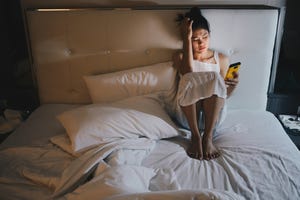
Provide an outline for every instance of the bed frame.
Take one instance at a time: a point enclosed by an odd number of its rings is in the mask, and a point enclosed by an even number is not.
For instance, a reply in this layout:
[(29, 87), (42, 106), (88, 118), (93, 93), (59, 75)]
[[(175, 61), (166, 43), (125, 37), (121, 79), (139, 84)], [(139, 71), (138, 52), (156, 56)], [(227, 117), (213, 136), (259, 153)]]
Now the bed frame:
[[(41, 104), (52, 103), (81, 103), (85, 104), (91, 102), (83, 79), (83, 75), (108, 73), (135, 67), (143, 66), (170, 60), (173, 52), (181, 48), (182, 43), (179, 34), (178, 28), (174, 20), (177, 14), (184, 12), (193, 5), (181, 5), (177, 4), (169, 5), (137, 1), (133, 3), (107, 2), (97, 6), (90, 1), (84, 4), (76, 1), (72, 4), (67, 1), (61, 1), (64, 3), (40, 3), (27, 0), (23, 0), (22, 3), (33, 70), (40, 101)], [(240, 83), (235, 95), (228, 102), (230, 108), (241, 108), (257, 110), (266, 110), (267, 93), (272, 91), (275, 75), (281, 36), (284, 13), (284, 7), (277, 2), (277, 5), (246, 5), (242, 3), (238, 5), (231, 5), (225, 1), (220, 4), (213, 3), (208, 5), (199, 1), (199, 6), (211, 24), (211, 47), (230, 56), (231, 62), (241, 61), (242, 65), (240, 73)]]
[[(210, 199), (213, 194), (220, 195), (242, 196), (248, 199), (296, 199), (300, 194), (300, 168), (299, 151), (287, 135), (275, 116), (266, 111), (267, 93), (271, 91), (276, 67), (284, 14), (284, 7), (277, 5), (270, 5), (268, 0), (259, 5), (257, 0), (249, 1), (255, 5), (247, 5), (241, 1), (206, 1), (194, 0), (184, 1), (187, 5), (182, 5), (179, 0), (168, 0), (169, 4), (158, 4), (159, 0), (139, 1), (99, 0), (46, 0), (42, 1), (22, 0), (32, 66), (41, 105), (29, 117), (25, 122), (0, 145), (1, 167), (0, 192), (2, 199), (38, 198), (53, 197), (91, 199), (84, 195), (100, 198), (103, 196), (118, 199), (135, 199), (147, 197), (155, 199), (170, 195), (183, 199), (195, 199), (206, 193)], [(228, 114), (214, 136), (214, 142), (222, 154), (218, 159), (201, 161), (189, 158), (186, 152), (190, 144), (189, 135), (174, 137), (178, 133), (176, 127), (162, 125), (171, 120), (154, 96), (128, 98), (108, 105), (102, 104), (83, 105), (92, 102), (83, 79), (83, 75), (98, 74), (105, 74), (146, 65), (157, 66), (152, 64), (171, 60), (172, 53), (182, 47), (178, 28), (174, 20), (177, 14), (187, 11), (190, 7), (198, 3), (211, 25), (211, 47), (228, 55), (232, 63), (238, 61), (242, 63), (238, 88), (228, 102)], [(101, 128), (112, 121), (125, 128), (125, 134), (133, 131), (131, 125), (152, 128), (150, 121), (163, 128), (154, 130), (168, 135), (151, 140), (142, 134), (148, 131), (138, 130), (134, 137), (112, 136), (113, 131)], [(125, 187), (129, 179), (135, 180), (125, 169), (134, 169), (156, 171), (160, 169), (170, 171), (166, 175), (154, 174), (137, 173), (144, 180), (146, 193), (142, 194), (134, 187), (132, 192)], [(140, 112), (128, 123), (129, 114), (121, 114), (139, 111), (136, 107), (148, 109), (151, 117), (139, 122), (135, 120), (149, 112)], [(160, 180), (170, 175), (165, 184), (157, 190), (149, 187), (154, 175)], [(118, 183), (107, 189), (104, 177), (114, 174)], [(113, 140), (103, 144), (98, 134), (102, 134)], [(77, 152), (76, 144), (83, 145), (81, 150), (88, 150)], [(79, 126), (80, 131), (73, 131), (74, 124)], [(73, 133), (81, 136), (78, 142)], [(122, 131), (113, 125), (115, 132)], [(118, 108), (121, 112), (110, 112)], [(176, 134), (169, 135), (173, 129)]]

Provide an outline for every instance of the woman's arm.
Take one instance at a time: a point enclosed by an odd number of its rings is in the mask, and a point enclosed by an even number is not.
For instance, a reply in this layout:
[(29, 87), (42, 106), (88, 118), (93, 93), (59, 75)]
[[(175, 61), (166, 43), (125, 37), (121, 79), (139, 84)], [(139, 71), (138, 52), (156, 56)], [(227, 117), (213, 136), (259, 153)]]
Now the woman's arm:
[(225, 55), (221, 53), (219, 53), (219, 58), (220, 68), (220, 72), (221, 76), (225, 79), (226, 74), (229, 66), (229, 58)]
[(225, 83), (227, 87), (227, 98), (231, 96), (231, 95), (235, 89), (239, 82), (239, 74), (237, 72), (233, 72), (233, 78), (231, 79), (227, 79), (226, 78)]
[(183, 39), (183, 45), (182, 62), (182, 66), (179, 71), (180, 71), (181, 74), (184, 74), (192, 71), (193, 54), (192, 43), (192, 27), (193, 21), (188, 18), (185, 18), (182, 23), (181, 26), (182, 35)]
[(221, 53), (219, 54), (220, 64), (220, 72), (225, 81), (226, 87), (227, 85), (227, 98), (231, 96), (231, 95), (235, 89), (239, 81), (239, 75), (238, 73), (234, 73), (232, 79), (225, 79), (226, 74), (229, 66), (229, 58), (225, 55)]

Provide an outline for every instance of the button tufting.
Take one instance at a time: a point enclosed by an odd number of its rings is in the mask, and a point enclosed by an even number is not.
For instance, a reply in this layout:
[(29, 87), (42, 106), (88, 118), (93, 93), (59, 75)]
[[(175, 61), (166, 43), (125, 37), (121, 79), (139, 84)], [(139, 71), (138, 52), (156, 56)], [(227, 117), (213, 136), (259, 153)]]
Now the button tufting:
[(64, 52), (66, 56), (70, 56), (72, 53), (71, 49), (65, 49)]
[(75, 89), (69, 89), (68, 92), (72, 94), (78, 93), (79, 92)]
[(146, 49), (145, 52), (146, 55), (148, 55), (152, 52), (148, 49)]
[(228, 51), (229, 55), (233, 55), (235, 52), (235, 50), (233, 49), (229, 49)]

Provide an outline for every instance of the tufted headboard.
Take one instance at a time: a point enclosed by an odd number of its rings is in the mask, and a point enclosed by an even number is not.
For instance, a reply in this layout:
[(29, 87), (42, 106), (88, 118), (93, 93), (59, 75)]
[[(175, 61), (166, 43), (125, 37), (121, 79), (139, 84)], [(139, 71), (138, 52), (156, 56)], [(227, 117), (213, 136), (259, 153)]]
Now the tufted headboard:
[[(177, 14), (187, 10), (175, 8), (177, 9), (143, 9), (139, 10), (123, 9), (70, 9), (26, 10), (27, 27), (35, 75), (41, 104), (50, 103), (91, 103), (82, 75), (106, 73), (171, 60), (171, 56), (174, 51), (181, 48), (182, 44), (177, 26), (174, 20)], [(230, 56), (231, 62), (241, 61), (242, 65), (240, 73), (240, 83), (229, 103), (229, 108), (240, 108), (266, 110), (267, 95), (278, 23), (278, 9), (208, 9), (202, 9), (203, 14), (209, 20), (211, 28), (211, 48), (221, 51)]]

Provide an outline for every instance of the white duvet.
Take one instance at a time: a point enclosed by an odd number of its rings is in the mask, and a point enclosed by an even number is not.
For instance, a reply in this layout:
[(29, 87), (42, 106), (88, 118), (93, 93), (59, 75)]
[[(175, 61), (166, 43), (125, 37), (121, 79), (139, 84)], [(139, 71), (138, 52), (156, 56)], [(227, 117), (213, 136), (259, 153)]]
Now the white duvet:
[[(240, 110), (229, 112), (215, 139), (215, 143), (220, 149), (222, 155), (217, 159), (209, 161), (201, 161), (192, 159), (187, 156), (185, 149), (189, 140), (181, 136), (169, 139), (155, 140), (144, 138), (122, 140), (98, 146), (82, 153), (75, 155), (68, 153), (66, 148), (61, 148), (46, 140), (39, 135), (34, 135), (27, 140), (21, 140), (19, 145), (12, 146), (13, 141), (23, 133), (32, 131), (34, 126), (22, 125), (22, 132), (17, 132), (1, 145), (0, 158), (1, 175), (0, 180), (0, 199), (124, 199), (254, 199), (299, 199), (300, 193), (300, 153), (285, 133), (276, 118), (268, 112), (261, 112)], [(38, 128), (42, 124), (47, 127), (42, 134), (47, 135), (48, 139), (56, 135), (56, 141), (62, 141), (66, 139), (62, 127), (59, 126), (57, 121), (48, 120), (49, 116), (53, 116), (70, 107), (62, 105), (45, 105), (32, 115), (27, 124), (38, 123)]]

